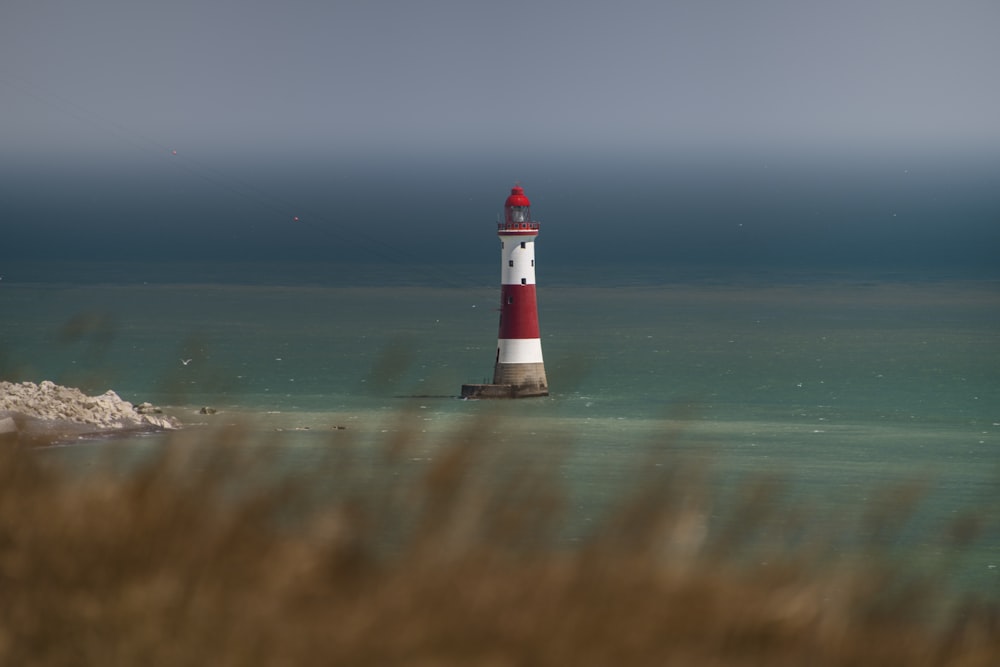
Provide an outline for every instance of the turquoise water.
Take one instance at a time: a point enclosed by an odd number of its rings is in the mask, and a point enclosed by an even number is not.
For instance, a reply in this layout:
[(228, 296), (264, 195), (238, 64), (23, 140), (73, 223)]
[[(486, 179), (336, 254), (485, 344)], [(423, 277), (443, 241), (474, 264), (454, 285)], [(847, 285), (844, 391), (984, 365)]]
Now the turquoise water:
[[(58, 382), (100, 392), (112, 387), (127, 400), (157, 402), (190, 425), (225, 423), (252, 414), (259, 431), (293, 433), (289, 451), (310, 466), (318, 449), (345, 437), (375, 442), (402, 428), (422, 435), (428, 444), (472, 423), (497, 442), (511, 441), (535, 450), (540, 460), (561, 451), (561, 473), (582, 513), (614, 497), (637, 467), (677, 456), (709, 463), (723, 484), (765, 473), (788, 479), (794, 496), (815, 508), (816, 521), (833, 523), (896, 484), (921, 479), (928, 490), (917, 517), (932, 528), (970, 508), (987, 517), (986, 540), (962, 556), (959, 578), (971, 587), (1000, 594), (1000, 284), (993, 280), (925, 279), (904, 276), (662, 277), (620, 270), (596, 288), (574, 272), (539, 272), (541, 336), (552, 396), (501, 404), (456, 400), (462, 383), (481, 381), (492, 373), (499, 288), (476, 276), (469, 287), (439, 287), (429, 271), (360, 267), (342, 282), (316, 266), (205, 267), (104, 265), (89, 268), (70, 264), (40, 274), (8, 265), (0, 292), (0, 374), (6, 379)], [(89, 440), (48, 455), (82, 459), (105, 445)], [(201, 405), (220, 410), (211, 417), (197, 414)], [(567, 456), (556, 442), (572, 445)]]

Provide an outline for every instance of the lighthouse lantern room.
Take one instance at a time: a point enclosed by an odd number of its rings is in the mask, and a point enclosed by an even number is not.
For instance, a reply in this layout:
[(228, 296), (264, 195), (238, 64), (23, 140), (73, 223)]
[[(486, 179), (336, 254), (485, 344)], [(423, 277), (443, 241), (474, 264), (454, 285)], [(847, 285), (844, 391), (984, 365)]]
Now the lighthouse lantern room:
[(516, 398), (548, 395), (548, 385), (543, 363), (537, 307), (534, 242), (539, 230), (539, 222), (532, 220), (529, 200), (520, 186), (515, 184), (505, 203), (503, 219), (498, 223), (501, 257), (501, 288), (499, 333), (492, 384), (468, 384), (462, 386), (462, 398)]

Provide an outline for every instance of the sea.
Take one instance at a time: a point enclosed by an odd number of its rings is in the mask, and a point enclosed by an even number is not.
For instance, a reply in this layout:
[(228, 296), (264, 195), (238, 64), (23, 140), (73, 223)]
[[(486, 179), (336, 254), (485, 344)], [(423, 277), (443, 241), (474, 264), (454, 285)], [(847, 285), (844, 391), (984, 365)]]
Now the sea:
[[(510, 401), (460, 400), (460, 385), (490, 380), (498, 327), (499, 271), (491, 265), (264, 261), (6, 261), (0, 271), (0, 378), (21, 381), (49, 380), (99, 394), (110, 389), (134, 403), (149, 401), (180, 420), (188, 433), (240, 422), (255, 436), (281, 439), (290, 467), (314, 468), (322, 451), (346, 444), (375, 447), (402, 431), (412, 436), (414, 465), (433, 457), (435, 443), (470, 428), (493, 447), (515, 447), (542, 462), (558, 457), (557, 471), (581, 526), (626, 491), (644, 468), (684, 461), (708, 470), (721, 493), (735, 494), (758, 479), (778, 480), (791, 505), (807, 509), (816, 526), (862, 525), (871, 504), (918, 485), (912, 511), (895, 519), (918, 529), (895, 536), (900, 558), (947, 562), (956, 586), (1000, 600), (1000, 277), (990, 273), (802, 269), (779, 271), (631, 264), (546, 266), (540, 251), (538, 273), (539, 315), (550, 397)], [(75, 440), (37, 453), (84, 472), (111, 447), (144, 447), (172, 436), (146, 433), (128, 438)], [(970, 544), (948, 541), (949, 525), (972, 515), (980, 536)]]

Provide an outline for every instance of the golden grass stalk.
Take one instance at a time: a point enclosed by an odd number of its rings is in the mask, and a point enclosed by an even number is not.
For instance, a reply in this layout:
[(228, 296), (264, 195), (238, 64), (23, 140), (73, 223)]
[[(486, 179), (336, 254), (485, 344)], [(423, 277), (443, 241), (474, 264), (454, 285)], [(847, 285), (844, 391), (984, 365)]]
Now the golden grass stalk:
[[(760, 540), (760, 529), (775, 512), (787, 511), (780, 485), (767, 481), (747, 485), (735, 507), (723, 507), (703, 475), (680, 464), (649, 467), (595, 529), (574, 542), (564, 538), (571, 514), (553, 465), (530, 464), (526, 451), (486, 443), (479, 423), (434, 444), (431, 462), (415, 466), (407, 454), (419, 439), (415, 433), (391, 434), (379, 445), (331, 440), (320, 478), (278, 474), (283, 449), (249, 442), (244, 431), (173, 435), (141, 456), (122, 451), (97, 473), (67, 472), (24, 447), (0, 447), (0, 664), (5, 665), (447, 665), (925, 665), (990, 666), (1000, 664), (1000, 613), (995, 602), (968, 600), (937, 614), (950, 601), (921, 578), (900, 570), (874, 548), (844, 559), (799, 538)], [(898, 521), (901, 509), (894, 505), (870, 521)]]

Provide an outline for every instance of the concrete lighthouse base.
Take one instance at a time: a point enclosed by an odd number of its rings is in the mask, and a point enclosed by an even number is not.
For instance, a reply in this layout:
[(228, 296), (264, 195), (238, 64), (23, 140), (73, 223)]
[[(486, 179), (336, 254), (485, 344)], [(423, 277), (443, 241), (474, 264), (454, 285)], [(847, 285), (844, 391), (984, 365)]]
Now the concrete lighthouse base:
[(549, 395), (544, 367), (542, 363), (501, 363), (496, 364), (492, 384), (467, 384), (462, 386), (462, 398), (516, 398), (539, 397)]
[(508, 384), (527, 389), (532, 387), (547, 392), (547, 381), (544, 364), (540, 362), (526, 363), (509, 363), (499, 362), (495, 365), (493, 381), (494, 384)]
[(461, 390), (461, 397), (468, 399), (510, 399), (549, 396), (548, 388), (534, 385), (490, 384), (463, 384)]

